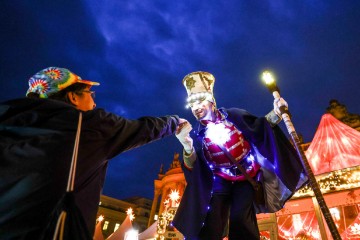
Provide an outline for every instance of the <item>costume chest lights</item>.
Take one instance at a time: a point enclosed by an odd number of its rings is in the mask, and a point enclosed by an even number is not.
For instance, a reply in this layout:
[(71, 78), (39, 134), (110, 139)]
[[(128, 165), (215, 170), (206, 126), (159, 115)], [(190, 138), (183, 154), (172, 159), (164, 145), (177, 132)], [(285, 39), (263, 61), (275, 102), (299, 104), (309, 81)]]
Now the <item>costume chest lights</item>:
[(214, 123), (210, 122), (208, 123), (205, 131), (205, 135), (203, 139), (203, 151), (209, 165), (215, 174), (231, 181), (242, 181), (247, 179), (242, 175), (240, 171), (227, 157), (219, 146), (220, 144), (224, 146), (234, 158), (238, 162), (239, 162), (250, 176), (250, 177), (254, 177), (261, 166), (256, 162), (252, 152), (250, 143), (245, 139), (241, 131), (239, 131), (230, 121), (222, 120)]

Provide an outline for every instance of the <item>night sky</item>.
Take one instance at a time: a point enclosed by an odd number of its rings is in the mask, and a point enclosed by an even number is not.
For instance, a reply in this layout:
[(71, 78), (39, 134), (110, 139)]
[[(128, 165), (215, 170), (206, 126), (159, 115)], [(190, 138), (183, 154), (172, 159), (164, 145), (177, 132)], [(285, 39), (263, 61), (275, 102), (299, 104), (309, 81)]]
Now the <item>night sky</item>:
[[(271, 110), (273, 98), (259, 78), (263, 69), (271, 69), (276, 75), (281, 94), (288, 103), (297, 133), (303, 135), (305, 142), (311, 141), (321, 118), (332, 99), (336, 99), (345, 104), (350, 113), (360, 113), (360, 27), (360, 1), (306, 0), (289, 1), (271, 0), (234, 0), (218, 1), (210, 0), (156, 1), (137, 0), (29, 1), (4, 0), (0, 2), (0, 101), (24, 96), (28, 87), (27, 80), (38, 71), (49, 66), (65, 67), (86, 79), (100, 82), (101, 86), (92, 88), (96, 93), (96, 106), (132, 119), (147, 115), (156, 116), (175, 114), (188, 119), (196, 129), (197, 124), (189, 109), (185, 109), (186, 92), (181, 82), (185, 75), (194, 71), (209, 71), (216, 77), (214, 93), (218, 106), (243, 108), (256, 115), (264, 115)], [(155, 143), (127, 152), (110, 161), (103, 194), (120, 199), (133, 196), (140, 196), (153, 199), (154, 183), (162, 163), (168, 171), (175, 152), (182, 152), (182, 147), (174, 135)], [(285, 130), (284, 123), (280, 126)]]

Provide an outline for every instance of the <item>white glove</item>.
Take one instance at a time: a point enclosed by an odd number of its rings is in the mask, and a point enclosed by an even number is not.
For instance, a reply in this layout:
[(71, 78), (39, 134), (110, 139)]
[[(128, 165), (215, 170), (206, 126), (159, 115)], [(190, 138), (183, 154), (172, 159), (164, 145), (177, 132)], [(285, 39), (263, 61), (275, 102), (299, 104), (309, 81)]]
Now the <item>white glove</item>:
[(186, 153), (190, 154), (192, 152), (193, 146), (193, 140), (190, 136), (190, 134), (189, 134), (192, 129), (192, 127), (190, 123), (187, 120), (183, 119), (180, 118), (179, 124), (176, 130), (176, 134), (175, 135), (183, 146)]
[(282, 98), (277, 98), (276, 100), (275, 98), (273, 104), (274, 108), (274, 112), (280, 117), (281, 117), (281, 113), (280, 108), (284, 106), (284, 108), (285, 106), (287, 110), (288, 106), (288, 103)]

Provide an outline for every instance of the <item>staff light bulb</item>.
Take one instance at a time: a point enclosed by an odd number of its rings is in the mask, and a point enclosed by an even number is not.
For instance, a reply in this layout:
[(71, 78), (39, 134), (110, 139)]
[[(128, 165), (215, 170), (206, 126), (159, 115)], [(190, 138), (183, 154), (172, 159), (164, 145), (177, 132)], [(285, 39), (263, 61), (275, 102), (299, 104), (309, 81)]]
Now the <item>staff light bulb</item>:
[(275, 79), (273, 75), (270, 71), (264, 71), (262, 74), (262, 79), (265, 83), (267, 85), (271, 85), (275, 83)]
[(276, 91), (278, 93), (280, 92), (278, 87), (277, 87), (275, 78), (273, 74), (273, 73), (268, 70), (266, 70), (262, 73), (261, 78), (266, 85), (269, 91), (273, 93), (273, 95)]

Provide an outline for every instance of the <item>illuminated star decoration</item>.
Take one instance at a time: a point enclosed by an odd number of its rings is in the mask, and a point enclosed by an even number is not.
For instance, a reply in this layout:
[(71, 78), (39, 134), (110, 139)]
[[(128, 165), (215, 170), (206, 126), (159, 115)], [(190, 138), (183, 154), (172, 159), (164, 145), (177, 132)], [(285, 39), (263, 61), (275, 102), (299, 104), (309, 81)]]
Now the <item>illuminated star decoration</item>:
[(170, 192), (169, 196), (172, 202), (172, 206), (170, 207), (175, 207), (179, 204), (177, 203), (180, 198), (179, 191), (177, 190), (171, 190), (171, 194)]
[(170, 199), (174, 201), (176, 201), (180, 198), (179, 191), (177, 190), (171, 190), (171, 193), (169, 195)]
[(195, 83), (196, 81), (191, 77), (192, 78), (188, 78), (184, 81), (186, 81), (186, 88), (190, 90), (191, 92), (191, 89), (195, 87)]
[(209, 123), (207, 126), (207, 131), (206, 129), (205, 137), (210, 139), (213, 142), (218, 145), (222, 145), (226, 143), (226, 142), (230, 140), (230, 129), (226, 128), (224, 124), (220, 123), (216, 124), (212, 123)]
[(126, 212), (130, 219), (130, 221), (133, 221), (135, 218), (135, 216), (134, 216), (132, 208), (129, 208)]
[(100, 222), (104, 220), (104, 216), (102, 215), (100, 215), (97, 220), (99, 221), (97, 222)]

